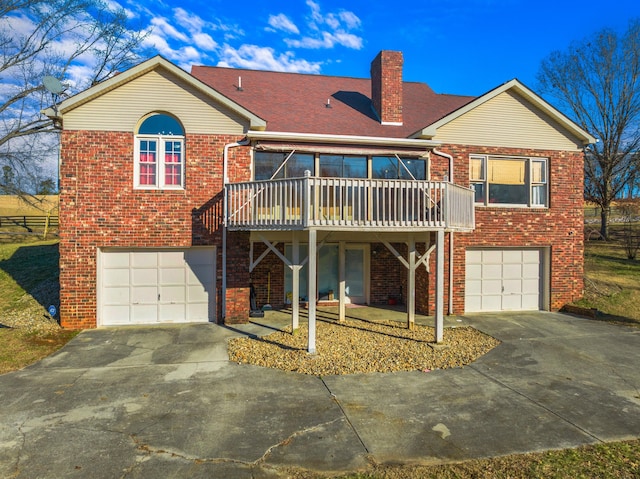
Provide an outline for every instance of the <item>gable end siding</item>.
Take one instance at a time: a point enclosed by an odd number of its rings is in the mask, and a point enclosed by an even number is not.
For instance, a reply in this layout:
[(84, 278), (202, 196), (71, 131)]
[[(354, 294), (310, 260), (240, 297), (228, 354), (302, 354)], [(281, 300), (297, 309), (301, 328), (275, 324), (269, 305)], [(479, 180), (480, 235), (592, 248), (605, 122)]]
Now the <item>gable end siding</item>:
[(155, 70), (133, 80), (64, 114), (64, 130), (124, 131), (133, 132), (142, 116), (154, 111), (162, 111), (169, 112), (178, 117), (183, 124), (187, 133), (196, 134), (224, 134), (241, 135), (248, 130), (248, 122), (237, 114), (217, 104), (210, 98), (179, 79), (161, 70)]
[(515, 148), (547, 149), (577, 151), (583, 148), (582, 142), (549, 116), (542, 112), (520, 97), (511, 92), (504, 92), (438, 129), (434, 140), (450, 143)]

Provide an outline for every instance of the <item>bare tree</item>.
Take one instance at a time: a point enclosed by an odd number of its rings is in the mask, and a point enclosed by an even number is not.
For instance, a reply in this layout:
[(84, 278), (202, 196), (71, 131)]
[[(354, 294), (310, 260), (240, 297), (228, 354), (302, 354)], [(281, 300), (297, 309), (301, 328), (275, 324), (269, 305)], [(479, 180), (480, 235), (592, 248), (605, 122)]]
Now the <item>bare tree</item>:
[(640, 20), (631, 21), (625, 33), (621, 35), (610, 29), (601, 30), (588, 39), (574, 43), (564, 52), (555, 51), (542, 62), (538, 74), (539, 88), (542, 94), (547, 94), (556, 105), (597, 138), (598, 142), (587, 150), (585, 156), (585, 199), (596, 203), (601, 209), (601, 236), (608, 239), (608, 217), (612, 201), (617, 197), (637, 172), (636, 153), (640, 144)]
[(44, 179), (40, 168), (43, 158), (51, 157), (51, 150), (56, 151), (58, 139), (51, 120), (40, 113), (43, 108), (50, 106), (56, 99), (43, 87), (43, 78), (48, 75), (59, 79), (66, 89), (65, 94), (71, 94), (107, 78), (115, 72), (127, 67), (138, 59), (136, 52), (144, 38), (145, 33), (129, 29), (125, 10), (112, 8), (110, 3), (100, 0), (1, 0), (0, 5), (0, 166), (9, 166), (18, 180), (8, 184), (0, 179), (0, 193), (24, 194)]

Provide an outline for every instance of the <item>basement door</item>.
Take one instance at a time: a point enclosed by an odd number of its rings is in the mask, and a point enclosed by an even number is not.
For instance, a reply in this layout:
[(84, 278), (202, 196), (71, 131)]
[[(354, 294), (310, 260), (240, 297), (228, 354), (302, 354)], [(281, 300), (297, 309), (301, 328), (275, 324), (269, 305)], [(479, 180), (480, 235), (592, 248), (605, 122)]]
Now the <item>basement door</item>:
[(98, 324), (102, 326), (136, 324), (179, 323), (192, 322), (209, 322), (215, 320), (215, 274), (216, 268), (214, 247), (161, 250), (113, 250), (101, 251), (99, 255)]
[(539, 310), (542, 306), (542, 259), (543, 255), (541, 249), (513, 249), (470, 249), (466, 251), (465, 312), (517, 311), (532, 310)]
[[(368, 285), (369, 271), (369, 244), (345, 244), (345, 290), (347, 303), (366, 304), (369, 300), (369, 289)], [(339, 246), (335, 244), (324, 244), (318, 251), (318, 270), (317, 274), (318, 296), (318, 301), (339, 300)], [(300, 294), (302, 300), (307, 300), (307, 285), (308, 271), (306, 263), (300, 273)], [(292, 273), (290, 268), (285, 267), (285, 302), (290, 303), (292, 299), (290, 295), (292, 288)], [(307, 244), (300, 244), (300, 259), (308, 256), (308, 248)], [(292, 260), (292, 247), (289, 243), (285, 248), (285, 254), (288, 259)]]

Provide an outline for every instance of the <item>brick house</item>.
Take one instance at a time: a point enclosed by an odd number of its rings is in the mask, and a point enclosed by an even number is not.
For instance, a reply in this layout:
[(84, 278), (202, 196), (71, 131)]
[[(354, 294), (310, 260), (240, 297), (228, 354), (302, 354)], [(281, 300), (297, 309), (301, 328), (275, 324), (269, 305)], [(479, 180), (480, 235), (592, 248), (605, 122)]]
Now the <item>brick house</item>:
[(294, 324), (301, 300), (314, 320), (316, 303), (337, 304), (342, 318), (349, 303), (406, 305), (409, 322), (415, 311), (433, 315), (441, 330), (443, 314), (512, 310), (555, 310), (581, 296), (583, 287), (583, 148), (595, 139), (515, 79), (477, 97), (436, 94), (424, 83), (402, 81), (403, 54), (384, 50), (371, 63), (371, 79), (352, 78), (195, 66), (190, 74), (157, 56), (66, 100), (46, 113), (61, 127), (60, 242), (61, 323), (70, 329), (123, 324), (192, 321), (243, 322), (249, 319), (252, 289), (257, 308), (267, 303), (276, 308), (291, 305)]

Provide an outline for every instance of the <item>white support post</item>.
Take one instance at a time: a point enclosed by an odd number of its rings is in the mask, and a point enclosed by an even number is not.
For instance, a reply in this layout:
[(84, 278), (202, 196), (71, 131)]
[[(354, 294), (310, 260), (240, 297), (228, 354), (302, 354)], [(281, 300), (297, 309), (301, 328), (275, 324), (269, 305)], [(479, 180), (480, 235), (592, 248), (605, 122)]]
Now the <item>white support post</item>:
[(408, 266), (407, 289), (407, 328), (411, 330), (414, 329), (415, 323), (415, 285), (416, 257), (416, 247), (414, 235), (409, 235), (408, 248), (408, 260), (409, 268)]
[(308, 233), (308, 315), (308, 353), (312, 354), (316, 354), (316, 310), (317, 288), (317, 231), (311, 228)]
[(436, 284), (435, 293), (436, 297), (435, 314), (435, 342), (440, 344), (443, 340), (443, 328), (444, 306), (444, 229), (438, 229), (436, 236)]
[(344, 241), (339, 241), (339, 269), (338, 273), (339, 279), (339, 321), (345, 321), (346, 311), (345, 312), (346, 288), (346, 262), (345, 258), (346, 250)]
[(292, 332), (299, 328), (299, 313), (300, 279), (299, 277), (301, 268), (299, 254), (299, 239), (297, 231), (293, 231), (292, 246), (292, 299), (291, 297), (292, 305)]

